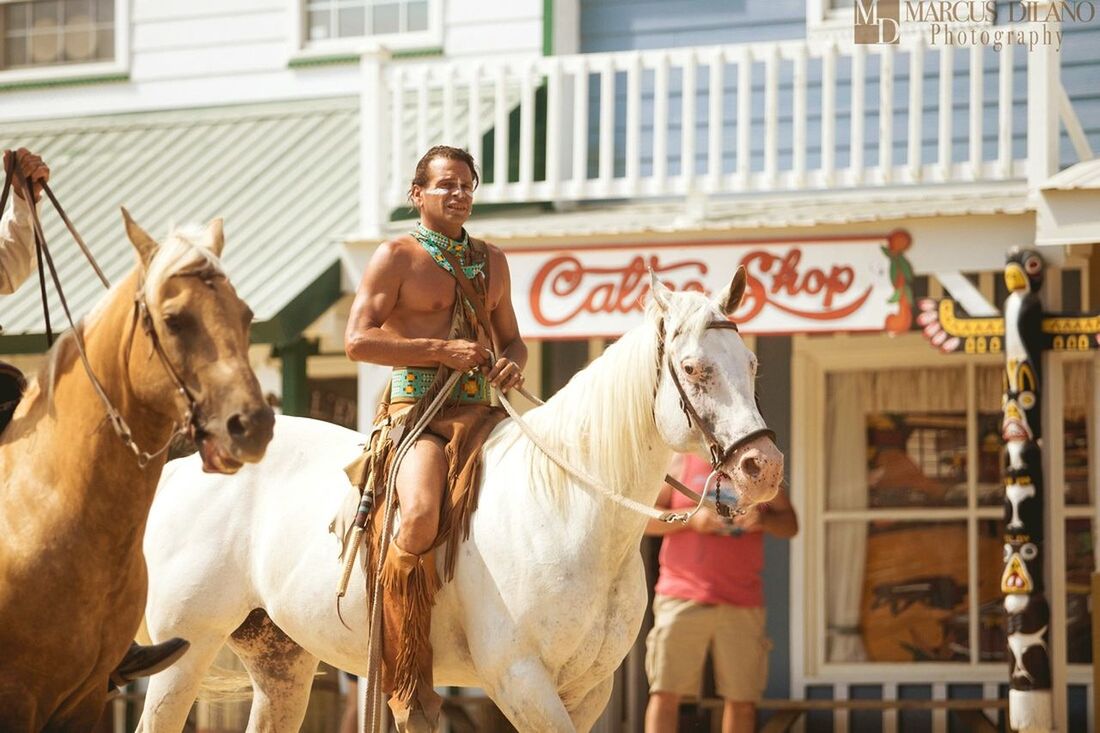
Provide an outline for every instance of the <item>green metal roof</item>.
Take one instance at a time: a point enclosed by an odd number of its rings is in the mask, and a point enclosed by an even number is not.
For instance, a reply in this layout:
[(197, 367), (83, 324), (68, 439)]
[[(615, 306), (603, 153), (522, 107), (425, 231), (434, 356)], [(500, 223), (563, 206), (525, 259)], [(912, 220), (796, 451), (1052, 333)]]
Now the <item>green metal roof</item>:
[[(358, 97), (18, 123), (0, 125), (0, 148), (26, 147), (40, 154), (51, 168), (51, 186), (112, 283), (134, 266), (134, 253), (125, 235), (119, 208), (122, 204), (154, 238), (162, 238), (175, 223), (206, 222), (219, 215), (225, 218), (226, 244), (223, 261), (234, 284), (256, 314), (252, 340), (278, 343), (292, 338), (340, 297), (338, 244), (358, 227)], [(85, 314), (103, 296), (103, 288), (48, 202), (44, 204), (43, 224), (74, 316)], [(44, 323), (35, 275), (14, 295), (0, 300), (0, 352), (24, 352), (44, 349)], [(64, 316), (51, 284), (51, 314), (57, 331)]]

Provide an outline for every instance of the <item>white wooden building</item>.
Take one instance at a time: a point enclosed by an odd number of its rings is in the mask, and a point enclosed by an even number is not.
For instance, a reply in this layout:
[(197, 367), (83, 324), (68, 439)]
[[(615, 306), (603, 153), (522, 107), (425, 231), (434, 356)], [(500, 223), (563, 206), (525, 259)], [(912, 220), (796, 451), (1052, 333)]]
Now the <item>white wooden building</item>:
[[(982, 445), (1000, 403), (999, 359), (990, 355), (942, 356), (913, 331), (891, 337), (890, 235), (906, 234), (914, 295), (950, 294), (977, 314), (1000, 298), (999, 272), (1008, 248), (1044, 244), (1049, 307), (1100, 308), (1096, 164), (1087, 162), (1100, 142), (1100, 22), (1012, 23), (1010, 2), (970, 27), (991, 33), (1063, 31), (1059, 45), (950, 46), (911, 21), (896, 45), (852, 43), (852, 7), (839, 0), (613, 2), (594, 0), (0, 0), (0, 148), (25, 144), (51, 164), (57, 193), (113, 278), (130, 266), (116, 207), (122, 203), (154, 234), (179, 221), (226, 216), (226, 267), (257, 314), (253, 362), (286, 411), (365, 425), (378, 389), (378, 373), (347, 362), (341, 344), (350, 295), (374, 246), (410, 226), (405, 194), (418, 154), (437, 142), (468, 147), (483, 167), (471, 231), (509, 250), (522, 328), (533, 337), (527, 380), (548, 395), (635, 319), (627, 277), (639, 258), (669, 268), (669, 279), (711, 286), (756, 252), (760, 308), (744, 325), (764, 364), (760, 401), (785, 450), (803, 531), (792, 544), (768, 543), (769, 630), (774, 640), (770, 697), (999, 697), (1008, 677), (988, 606), (996, 591), (988, 553), (1002, 510)], [(1095, 357), (1051, 356), (1047, 434), (1071, 436), (1047, 446), (1052, 528), (1047, 541), (1059, 729), (1093, 729), (1090, 655), (1080, 648), (1084, 597), (1079, 580), (1091, 571), (1100, 449)], [(19, 364), (32, 364), (43, 347), (36, 291), (29, 287), (3, 305), (0, 351)], [(829, 712), (835, 730), (947, 730), (947, 715), (854, 714)], [(623, 672), (607, 730), (631, 730), (643, 688), (636, 654)], [(938, 576), (951, 592), (924, 596), (894, 615), (872, 605), (913, 574)], [(74, 252), (63, 246), (59, 266), (79, 311), (89, 308), (99, 291)], [(886, 467), (860, 457), (894, 448), (920, 473), (902, 486), (881, 482)], [(586, 288), (556, 295), (544, 286), (566, 256)], [(883, 546), (894, 543), (933, 559), (893, 575)], [(59, 222), (48, 222), (52, 241), (63, 241)]]

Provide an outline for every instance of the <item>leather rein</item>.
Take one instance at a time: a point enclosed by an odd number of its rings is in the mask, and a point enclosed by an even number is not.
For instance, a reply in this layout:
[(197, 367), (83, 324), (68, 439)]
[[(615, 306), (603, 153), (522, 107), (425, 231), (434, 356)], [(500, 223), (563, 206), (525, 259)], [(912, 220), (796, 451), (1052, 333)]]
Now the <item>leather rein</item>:
[[(198, 404), (193, 393), (182, 380), (169, 359), (157, 334), (144, 294), (144, 278), (139, 279), (134, 298), (133, 324), (126, 350), (128, 362), (139, 319), (152, 345), (154, 351), (174, 384), (174, 388), (187, 404), (182, 421), (162, 447), (154, 452), (143, 451), (137, 444), (125, 419), (112, 402), (91, 366), (84, 343), (82, 330), (73, 319), (47, 242), (34, 199), (32, 183), (27, 176), (21, 174), (20, 179), (30, 208), (38, 265), (40, 290), (44, 313), (48, 345), (52, 346), (54, 339), (50, 320), (44, 265), (48, 269), (73, 335), (85, 371), (97, 395), (104, 406), (107, 420), (128, 449), (136, 456), (139, 468), (145, 468), (152, 459), (166, 452), (176, 437), (186, 435), (197, 441), (201, 437), (202, 429), (198, 422)], [(105, 288), (110, 289), (110, 283), (47, 183), (42, 182), (42, 188), (93, 268)], [(5, 211), (8, 197), (16, 174), (16, 159), (12, 154), (9, 166), (5, 168), (5, 181), (0, 196), (0, 212)], [(198, 273), (177, 273), (171, 277), (193, 276)]]
[[(672, 476), (665, 474), (664, 481), (697, 504), (695, 511), (706, 501), (706, 488), (715, 478), (714, 507), (719, 516), (728, 518), (735, 514), (744, 514), (745, 510), (729, 506), (721, 502), (720, 483), (722, 474), (721, 465), (740, 448), (759, 437), (767, 437), (774, 442), (776, 438), (775, 433), (766, 427), (749, 432), (724, 448), (712, 429), (693, 406), (678, 376), (670, 355), (665, 350), (666, 335), (663, 317), (658, 324), (658, 349), (656, 386), (660, 384), (661, 368), (667, 368), (680, 396), (680, 404), (690, 426), (694, 424), (702, 434), (710, 454), (712, 471), (702, 494), (694, 491)], [(461, 268), (461, 263), (450, 252), (442, 251), (443, 256), (452, 267), (452, 273), (462, 294), (472, 306), (480, 325), (494, 345), (494, 350), (498, 348), (486, 306)], [(667, 522), (678, 521), (685, 522), (694, 511), (689, 514), (666, 512), (654, 517)], [(724, 320), (715, 320), (707, 323), (707, 328), (739, 330), (735, 322)], [(532, 395), (521, 386), (518, 391), (534, 404), (541, 405), (543, 401)], [(525, 424), (509, 408), (509, 414), (525, 429)], [(574, 469), (566, 469), (575, 476), (591, 483)], [(503, 404), (508, 405), (502, 392), (497, 390)], [(537, 441), (533, 441), (546, 452), (546, 448)]]

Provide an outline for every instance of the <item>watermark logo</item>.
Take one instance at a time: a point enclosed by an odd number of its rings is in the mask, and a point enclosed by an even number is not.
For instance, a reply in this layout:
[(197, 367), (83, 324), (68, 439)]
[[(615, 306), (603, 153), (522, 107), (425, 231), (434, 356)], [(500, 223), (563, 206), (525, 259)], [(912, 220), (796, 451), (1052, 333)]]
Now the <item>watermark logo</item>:
[(903, 26), (907, 33), (915, 30), (925, 35), (932, 46), (989, 46), (998, 52), (1004, 45), (1023, 45), (1030, 51), (1039, 46), (1054, 46), (1060, 50), (1063, 37), (1062, 25), (1092, 23), (1096, 17), (1096, 7), (1100, 0), (1057, 0), (1041, 3), (1034, 0), (1015, 0), (998, 8), (997, 0), (854, 0), (853, 12), (854, 43), (859, 44), (899, 44)]
[(900, 0), (854, 0), (854, 44), (898, 44), (900, 40)]

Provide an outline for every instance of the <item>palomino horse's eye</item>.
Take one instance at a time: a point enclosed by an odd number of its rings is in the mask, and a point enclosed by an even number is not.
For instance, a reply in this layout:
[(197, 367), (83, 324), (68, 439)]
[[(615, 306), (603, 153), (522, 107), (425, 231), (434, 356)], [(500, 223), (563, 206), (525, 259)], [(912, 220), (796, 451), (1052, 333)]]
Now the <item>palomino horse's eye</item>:
[(171, 334), (178, 334), (184, 329), (184, 320), (180, 315), (174, 314), (166, 314), (163, 318), (164, 325)]

